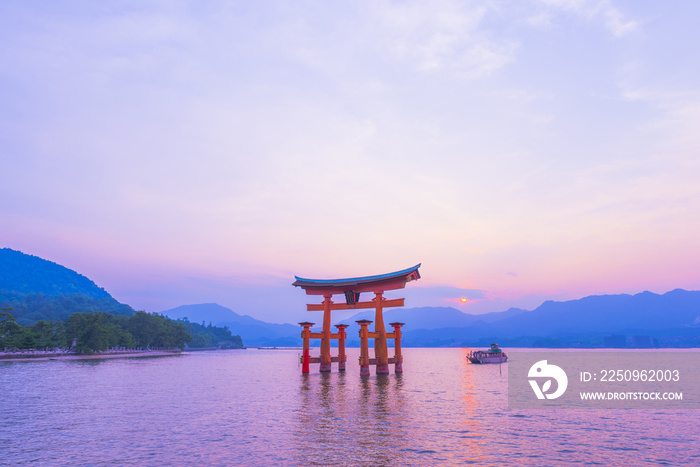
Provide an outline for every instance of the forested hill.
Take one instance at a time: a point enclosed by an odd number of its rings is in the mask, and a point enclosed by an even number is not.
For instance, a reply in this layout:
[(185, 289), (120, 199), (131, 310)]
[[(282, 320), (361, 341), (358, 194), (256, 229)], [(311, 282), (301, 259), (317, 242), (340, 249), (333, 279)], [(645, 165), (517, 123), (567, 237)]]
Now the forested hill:
[(27, 294), (31, 293), (48, 295), (81, 294), (95, 299), (112, 298), (105, 290), (99, 287), (92, 281), (86, 277), (70, 269), (50, 261), (7, 248), (1, 248), (0, 253), (0, 290)]
[(187, 341), (192, 348), (211, 347), (244, 347), (240, 336), (233, 336), (228, 328), (201, 325), (185, 321), (173, 321), (163, 316), (137, 312), (129, 306), (119, 302), (88, 278), (63, 266), (44, 259), (3, 247), (0, 251), (0, 351), (5, 347), (23, 349), (38, 347), (69, 347), (76, 338), (78, 349), (84, 351), (103, 350), (114, 347), (150, 346), (163, 347), (182, 347)]
[(129, 306), (119, 302), (88, 278), (70, 269), (50, 261), (7, 248), (1, 248), (0, 253), (0, 310), (10, 311), (19, 325), (28, 326), (42, 320), (47, 321), (66, 321), (72, 313), (85, 313), (104, 312), (120, 315), (132, 315), (136, 312)]
[(29, 293), (9, 292), (0, 290), (0, 310), (9, 312), (15, 317), (18, 324), (25, 326), (31, 325), (39, 321), (62, 321), (68, 319), (72, 313), (88, 313), (105, 312), (117, 315), (131, 316), (137, 312), (128, 305), (119, 302), (112, 297), (100, 298), (94, 298), (81, 294), (71, 294), (53, 295)]

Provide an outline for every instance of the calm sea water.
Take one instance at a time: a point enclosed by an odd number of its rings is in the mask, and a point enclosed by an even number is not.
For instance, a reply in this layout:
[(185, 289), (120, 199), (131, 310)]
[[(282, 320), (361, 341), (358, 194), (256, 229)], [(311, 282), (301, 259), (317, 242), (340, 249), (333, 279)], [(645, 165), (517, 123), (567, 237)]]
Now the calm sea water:
[(571, 464), (616, 465), (700, 465), (700, 411), (605, 410), (516, 411), (507, 409), (507, 365), (469, 365), (465, 359), (468, 349), (405, 349), (404, 375), (361, 379), (357, 363), (358, 349), (349, 349), (347, 373), (318, 374), (300, 375), (297, 350), (250, 350), (200, 352), (165, 358), (0, 363), (0, 465), (328, 465), (548, 465)]

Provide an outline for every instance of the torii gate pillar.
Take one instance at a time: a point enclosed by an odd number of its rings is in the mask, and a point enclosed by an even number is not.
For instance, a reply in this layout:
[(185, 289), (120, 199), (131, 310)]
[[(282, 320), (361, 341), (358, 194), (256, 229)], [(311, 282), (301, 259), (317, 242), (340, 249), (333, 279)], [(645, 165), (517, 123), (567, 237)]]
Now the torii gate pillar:
[(346, 328), (349, 326), (345, 324), (334, 325), (338, 330), (339, 341), (338, 344), (338, 370), (342, 372), (346, 371), (346, 361), (347, 359), (345, 351)]
[(324, 373), (331, 372), (331, 361), (332, 359), (330, 350), (331, 328), (331, 294), (324, 294), (323, 308), (324, 312), (320, 353), (321, 357), (320, 372)]
[(383, 319), (382, 297), (383, 293), (377, 292), (375, 299), (375, 330), (374, 345), (376, 362), (376, 374), (389, 374), (388, 355), (386, 331)]
[(302, 333), (303, 345), (303, 352), (301, 360), (302, 366), (302, 373), (309, 373), (310, 356), (310, 352), (309, 347), (311, 334), (310, 327), (316, 323), (308, 322), (299, 323), (303, 329)]
[(373, 322), (369, 320), (359, 320), (355, 321), (360, 325), (359, 337), (360, 337), (361, 344), (359, 361), (360, 365), (360, 375), (366, 377), (370, 376), (370, 372), (369, 368), (370, 364), (369, 351), (368, 344), (369, 334), (368, 325)]
[(401, 345), (401, 327), (406, 323), (394, 322), (389, 324), (394, 328), (395, 350), (395, 355), (394, 359), (395, 367), (395, 373), (403, 373), (402, 363), (403, 361)]

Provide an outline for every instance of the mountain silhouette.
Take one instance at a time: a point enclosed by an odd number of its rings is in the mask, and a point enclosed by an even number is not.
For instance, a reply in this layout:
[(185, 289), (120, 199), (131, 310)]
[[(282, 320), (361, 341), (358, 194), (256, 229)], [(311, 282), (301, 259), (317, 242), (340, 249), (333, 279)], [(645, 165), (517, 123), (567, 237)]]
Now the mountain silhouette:
[[(562, 302), (548, 301), (531, 311), (514, 308), (505, 311), (476, 315), (467, 314), (451, 307), (430, 307), (387, 309), (384, 313), (384, 321), (391, 332), (390, 323), (396, 321), (406, 323), (402, 330), (404, 346), (460, 346), (487, 345), (494, 341), (510, 346), (603, 347), (606, 336), (641, 337), (638, 341), (657, 342), (662, 346), (673, 347), (700, 346), (700, 292), (678, 289), (662, 294), (644, 292), (633, 295), (625, 294), (592, 296)], [(4, 247), (0, 252), (0, 308), (10, 308), (18, 323), (29, 326), (39, 320), (64, 320), (73, 312), (106, 311), (112, 313), (129, 315), (135, 313), (132, 308), (119, 302), (88, 278), (59, 264)], [(300, 329), (297, 325), (268, 323), (233, 311), (215, 303), (183, 305), (160, 313), (173, 319), (187, 318), (192, 323), (211, 323), (217, 326), (228, 326), (232, 333), (240, 335), (248, 346), (301, 346)], [(358, 345), (356, 319), (374, 320), (374, 310), (364, 310), (344, 320), (334, 319), (332, 324), (349, 323), (347, 346)]]
[(246, 346), (301, 346), (301, 327), (289, 324), (268, 323), (245, 315), (239, 315), (230, 309), (214, 303), (201, 304), (185, 305), (160, 312), (160, 313), (172, 319), (182, 319), (187, 318), (190, 322), (212, 324), (218, 326), (227, 326), (233, 334), (240, 335)]
[(94, 298), (113, 298), (104, 289), (99, 287), (91, 280), (75, 271), (53, 262), (31, 255), (7, 248), (1, 248), (0, 253), (0, 290), (10, 291), (27, 294), (32, 293), (50, 295), (79, 294)]
[(558, 346), (603, 347), (605, 335), (639, 336), (646, 337), (651, 341), (657, 337), (663, 346), (681, 346), (688, 347), (700, 345), (700, 292), (677, 289), (661, 295), (645, 291), (635, 295), (622, 294), (618, 295), (589, 296), (581, 299), (561, 302), (547, 301), (532, 311), (510, 313), (506, 312), (472, 317), (472, 322), (465, 326), (426, 327), (418, 320), (414, 326), (407, 323), (403, 330), (406, 345), (421, 346), (434, 346), (485, 345), (492, 341), (509, 342), (511, 346)]
[(65, 320), (73, 313), (81, 312), (86, 313), (102, 311), (122, 315), (132, 315), (136, 312), (130, 307), (117, 301), (102, 288), (97, 286), (93, 281), (75, 271), (50, 261), (4, 247), (0, 252), (0, 308), (11, 313), (19, 324), (27, 326), (40, 321)]

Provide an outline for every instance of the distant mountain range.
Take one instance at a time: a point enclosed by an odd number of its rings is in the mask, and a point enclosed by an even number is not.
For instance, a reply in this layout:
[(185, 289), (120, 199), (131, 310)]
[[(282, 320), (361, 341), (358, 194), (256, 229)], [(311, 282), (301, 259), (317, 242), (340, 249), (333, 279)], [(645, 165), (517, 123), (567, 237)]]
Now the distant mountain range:
[(185, 305), (159, 313), (172, 319), (182, 319), (187, 318), (190, 322), (203, 323), (229, 327), (232, 333), (241, 336), (245, 346), (284, 347), (301, 345), (301, 327), (288, 324), (278, 324), (261, 321), (246, 315), (240, 315), (227, 308), (214, 303), (193, 305)]
[[(386, 326), (393, 322), (401, 322), (413, 329), (424, 329), (429, 330), (447, 328), (461, 328), (471, 326), (477, 323), (491, 323), (529, 312), (522, 309), (514, 308), (501, 312), (494, 312), (478, 315), (467, 314), (451, 307), (420, 307), (416, 308), (387, 308), (383, 313)], [(365, 310), (345, 320), (349, 324), (361, 319), (374, 320), (375, 310)]]
[(657, 345), (668, 347), (700, 347), (700, 292), (677, 289), (662, 295), (646, 292), (634, 295), (615, 295), (591, 296), (576, 300), (561, 302), (547, 301), (533, 311), (510, 310), (506, 312), (471, 317), (473, 321), (464, 326), (444, 327), (424, 326), (420, 321), (409, 327), (408, 320), (404, 329), (405, 345), (426, 346), (459, 346), (486, 345), (498, 340), (502, 345), (536, 347), (606, 347), (606, 337), (617, 336), (630, 347), (641, 347)]
[[(593, 296), (562, 302), (547, 301), (532, 311), (513, 308), (506, 311), (479, 315), (466, 314), (450, 307), (434, 307), (387, 309), (383, 315), (386, 324), (396, 321), (406, 323), (403, 329), (403, 346), (482, 346), (497, 342), (504, 346), (545, 347), (602, 347), (610, 342), (623, 346), (699, 347), (700, 343), (700, 292), (677, 289), (661, 295), (645, 292), (634, 295), (615, 295)], [(30, 325), (39, 320), (64, 320), (73, 312), (106, 311), (117, 314), (131, 315), (136, 312), (130, 307), (120, 303), (86, 277), (61, 265), (4, 247), (0, 252), (0, 308), (12, 308), (12, 313), (21, 325)], [(191, 322), (228, 326), (232, 333), (240, 335), (247, 346), (301, 346), (301, 328), (297, 325), (268, 323), (212, 303), (181, 306), (161, 313), (173, 319), (187, 318)], [(374, 319), (374, 310), (365, 310), (341, 321), (349, 325), (347, 346), (359, 345), (357, 319)], [(309, 321), (320, 321), (320, 314), (309, 314)]]
[[(479, 315), (469, 315), (450, 307), (428, 307), (386, 310), (383, 315), (387, 330), (391, 330), (389, 323), (396, 321), (406, 323), (403, 329), (403, 346), (484, 346), (497, 341), (505, 346), (546, 347), (603, 347), (608, 337), (617, 336), (618, 346), (621, 338), (630, 346), (642, 347), (656, 344), (668, 347), (700, 347), (700, 293), (678, 289), (662, 295), (646, 292), (634, 295), (616, 295), (594, 296), (563, 302), (547, 301), (533, 311), (512, 308), (506, 311)], [(300, 327), (288, 324), (272, 324), (237, 314), (231, 310), (215, 304), (184, 306), (162, 312), (166, 316), (229, 326), (234, 334), (240, 334), (247, 345), (274, 346), (301, 346)], [(332, 324), (349, 323), (347, 346), (359, 345), (357, 320), (364, 319), (374, 320), (374, 310), (367, 310)]]

